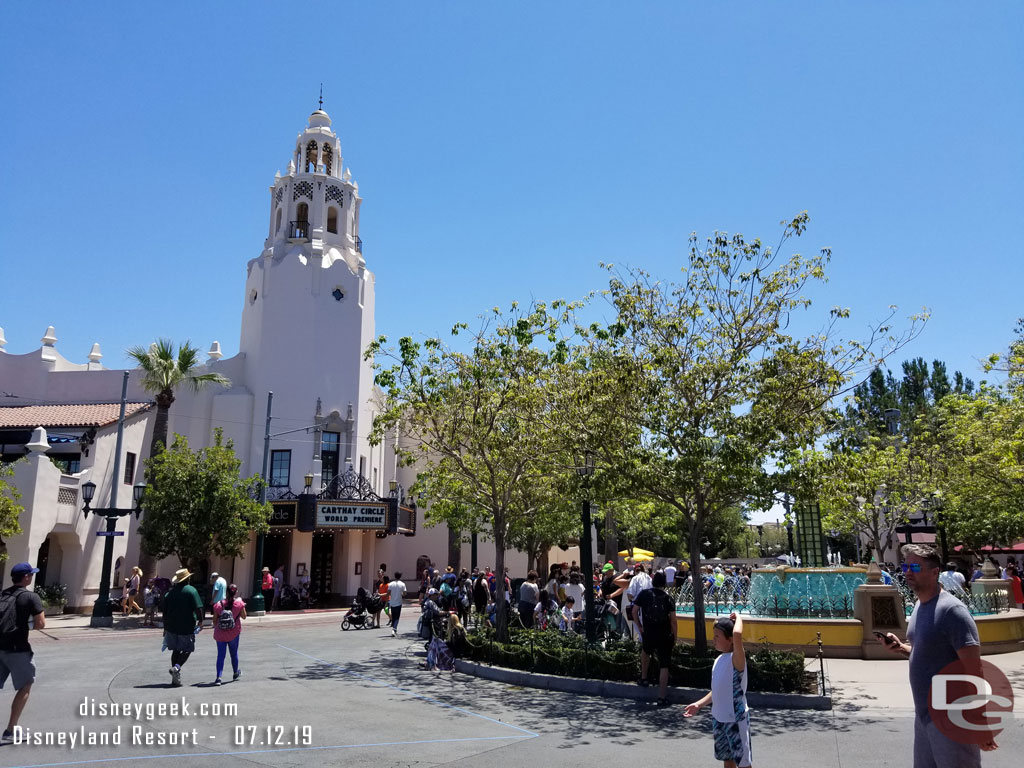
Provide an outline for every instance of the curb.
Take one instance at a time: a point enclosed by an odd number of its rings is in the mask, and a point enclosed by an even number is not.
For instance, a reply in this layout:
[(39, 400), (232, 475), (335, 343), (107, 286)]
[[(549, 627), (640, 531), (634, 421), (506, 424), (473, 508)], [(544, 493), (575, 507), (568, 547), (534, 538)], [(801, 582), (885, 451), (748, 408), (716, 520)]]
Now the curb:
[[(473, 676), (517, 686), (593, 696), (655, 701), (658, 687), (643, 688), (631, 683), (612, 681), (566, 677), (491, 666), (458, 659), (454, 662), (456, 671)], [(748, 692), (747, 700), (751, 708), (766, 709), (809, 710), (832, 710), (832, 699), (828, 696), (756, 692)], [(675, 704), (686, 704), (695, 702), (708, 692), (702, 689), (670, 687), (668, 691), (668, 700)]]

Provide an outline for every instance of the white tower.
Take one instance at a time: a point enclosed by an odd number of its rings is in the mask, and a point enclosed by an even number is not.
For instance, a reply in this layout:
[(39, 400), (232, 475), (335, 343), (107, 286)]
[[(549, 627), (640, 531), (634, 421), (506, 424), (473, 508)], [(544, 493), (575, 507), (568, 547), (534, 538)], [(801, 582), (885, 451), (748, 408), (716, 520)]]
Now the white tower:
[[(261, 416), (267, 392), (274, 391), (274, 414), (290, 427), (312, 422), (319, 399), (330, 430), (338, 431), (341, 462), (350, 457), (357, 469), (360, 457), (370, 456), (368, 443), (372, 370), (362, 355), (374, 336), (374, 275), (366, 269), (359, 233), (359, 186), (351, 180), (351, 173), (343, 168), (340, 144), (327, 113), (319, 109), (310, 115), (307, 127), (298, 137), (286, 175), (277, 174), (269, 193), (269, 232), (262, 254), (248, 263), (241, 331), (240, 351), (245, 355), (245, 380), (255, 398), (254, 416)], [(301, 491), (303, 474), (317, 468), (310, 465), (316, 446), (310, 446), (307, 460), (293, 450), (290, 472), (293, 490)], [(261, 430), (254, 430), (252, 456), (262, 456)]]

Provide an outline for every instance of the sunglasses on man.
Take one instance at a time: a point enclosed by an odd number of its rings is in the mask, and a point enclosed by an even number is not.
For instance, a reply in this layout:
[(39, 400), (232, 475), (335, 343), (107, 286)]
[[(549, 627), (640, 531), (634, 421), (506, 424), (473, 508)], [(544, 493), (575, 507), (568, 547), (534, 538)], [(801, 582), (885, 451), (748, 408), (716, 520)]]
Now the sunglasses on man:
[(918, 563), (904, 563), (900, 566), (903, 573), (911, 572), (918, 573), (922, 572), (922, 566)]

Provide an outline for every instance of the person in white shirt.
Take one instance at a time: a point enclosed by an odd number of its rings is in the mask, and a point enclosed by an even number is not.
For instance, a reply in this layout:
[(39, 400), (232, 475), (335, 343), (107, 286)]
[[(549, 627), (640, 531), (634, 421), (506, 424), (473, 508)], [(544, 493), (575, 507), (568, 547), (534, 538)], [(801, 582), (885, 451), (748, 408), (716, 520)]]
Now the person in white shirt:
[(211, 608), (221, 602), (226, 598), (227, 588), (227, 581), (216, 572), (212, 572), (210, 578), (212, 584), (211, 595)]
[[(626, 585), (624, 594), (628, 600), (629, 606), (626, 610), (631, 633), (632, 635), (635, 623), (633, 615), (632, 605), (641, 591), (652, 587), (652, 582), (650, 577), (646, 572), (645, 566), (641, 563), (636, 563), (633, 576)], [(640, 636), (639, 628), (636, 635)]]
[(574, 572), (570, 575), (570, 582), (564, 585), (564, 590), (566, 597), (566, 603), (571, 596), (573, 600), (574, 610), (575, 615), (582, 613), (584, 606), (584, 588), (580, 581), (580, 577), (578, 573)]
[(677, 570), (674, 564), (670, 564), (665, 567), (664, 571), (666, 576), (666, 583), (667, 587), (671, 588), (674, 584)]
[(401, 572), (395, 572), (395, 578), (388, 585), (389, 604), (391, 619), (392, 637), (396, 637), (398, 625), (406, 589), (406, 585), (401, 580)]
[(568, 631), (575, 629), (577, 619), (574, 610), (574, 599), (568, 596), (565, 603), (561, 610), (561, 616), (559, 626), (559, 630)]
[(715, 622), (713, 636), (714, 647), (720, 652), (713, 665), (711, 691), (696, 702), (687, 705), (683, 716), (690, 719), (706, 706), (711, 704), (715, 757), (727, 766), (746, 768), (752, 765), (749, 716), (749, 710), (746, 699), (748, 679), (742, 635), (742, 617), (733, 612), (729, 618), (722, 617)]
[(956, 570), (956, 566), (953, 562), (946, 563), (946, 571), (939, 574), (939, 580), (945, 590), (951, 592), (958, 590), (963, 591), (965, 588), (966, 581), (964, 576)]
[(279, 610), (280, 604), (280, 600), (285, 580), (285, 575), (284, 564), (278, 566), (273, 575), (273, 601), (272, 608), (274, 611)]

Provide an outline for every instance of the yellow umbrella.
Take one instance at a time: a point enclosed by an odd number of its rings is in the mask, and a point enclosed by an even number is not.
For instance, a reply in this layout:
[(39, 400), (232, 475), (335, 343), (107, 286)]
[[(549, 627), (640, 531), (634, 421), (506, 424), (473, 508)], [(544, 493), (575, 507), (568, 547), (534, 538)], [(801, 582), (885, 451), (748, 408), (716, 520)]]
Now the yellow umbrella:
[(624, 557), (631, 557), (649, 560), (653, 559), (656, 556), (654, 552), (639, 548), (633, 548), (632, 550), (626, 549), (618, 552), (618, 555)]
[(653, 561), (654, 557), (650, 555), (645, 555), (637, 554), (632, 558), (626, 558), (627, 560), (631, 560), (634, 562), (648, 562)]

